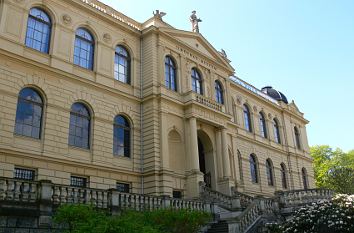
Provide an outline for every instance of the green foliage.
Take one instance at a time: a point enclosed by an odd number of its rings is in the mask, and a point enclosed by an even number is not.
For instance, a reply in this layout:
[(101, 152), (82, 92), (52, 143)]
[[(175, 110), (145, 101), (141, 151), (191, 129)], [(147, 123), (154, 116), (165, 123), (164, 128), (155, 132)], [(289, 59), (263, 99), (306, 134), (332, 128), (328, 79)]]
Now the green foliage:
[(331, 201), (320, 201), (304, 207), (297, 211), (293, 217), (280, 226), (281, 232), (288, 233), (298, 232), (303, 233), (350, 233), (354, 232), (354, 196), (342, 195), (338, 195)]
[(145, 215), (146, 220), (151, 221), (153, 225), (157, 227), (161, 232), (171, 233), (175, 233), (198, 232), (199, 228), (204, 225), (211, 220), (210, 214), (204, 212), (185, 210), (170, 210), (164, 209), (166, 210), (159, 210), (151, 212), (146, 212)]
[(90, 206), (82, 205), (62, 205), (57, 211), (54, 218), (54, 221), (68, 226), (66, 233), (187, 233), (198, 232), (199, 228), (211, 220), (210, 214), (204, 212), (185, 210), (170, 210), (170, 209), (141, 212), (129, 211), (122, 212), (120, 216), (111, 216), (107, 213), (96, 210)]
[(354, 194), (354, 150), (350, 151), (346, 153), (339, 149), (334, 150), (327, 145), (322, 145), (320, 146), (315, 146), (310, 148), (310, 155), (314, 158), (313, 163), (315, 175), (316, 182), (316, 186), (322, 188), (328, 188), (333, 190), (339, 193), (343, 193)]
[(351, 168), (347, 167), (343, 167), (337, 166), (339, 167), (334, 167), (328, 172), (328, 176), (327, 181), (329, 187), (330, 187), (338, 193), (341, 193), (354, 194), (354, 170)]

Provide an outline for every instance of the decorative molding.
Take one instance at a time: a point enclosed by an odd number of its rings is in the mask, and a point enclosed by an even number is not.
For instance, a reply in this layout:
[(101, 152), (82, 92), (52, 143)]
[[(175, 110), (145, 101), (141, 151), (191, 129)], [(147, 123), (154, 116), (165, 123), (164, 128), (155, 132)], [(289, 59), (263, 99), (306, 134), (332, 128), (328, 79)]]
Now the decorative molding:
[(109, 33), (105, 33), (103, 36), (103, 40), (107, 43), (110, 43), (112, 39), (111, 35)]
[(240, 105), (241, 105), (242, 101), (242, 97), (241, 96), (237, 96), (236, 99), (237, 104)]
[(72, 19), (68, 14), (64, 14), (63, 16), (62, 14), (62, 20), (65, 25), (70, 25), (72, 23)]

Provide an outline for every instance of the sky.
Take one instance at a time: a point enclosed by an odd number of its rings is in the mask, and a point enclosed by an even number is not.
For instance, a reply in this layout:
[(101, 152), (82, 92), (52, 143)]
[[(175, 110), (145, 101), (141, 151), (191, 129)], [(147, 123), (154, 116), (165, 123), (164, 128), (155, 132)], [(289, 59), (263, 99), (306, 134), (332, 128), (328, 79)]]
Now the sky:
[(217, 50), (224, 49), (236, 70), (234, 74), (258, 88), (269, 85), (285, 94), (289, 101), (294, 100), (300, 110), (310, 122), (307, 126), (308, 137), (310, 146), (324, 144), (347, 151), (354, 149), (354, 0), (348, 0), (205, 0), (113, 0), (100, 0), (104, 3), (139, 22), (143, 22), (152, 16), (152, 12), (157, 9), (167, 13), (163, 20), (176, 28), (183, 30), (191, 30), (189, 19), (192, 10), (196, 10), (198, 18), (203, 19), (199, 26), (200, 32)]

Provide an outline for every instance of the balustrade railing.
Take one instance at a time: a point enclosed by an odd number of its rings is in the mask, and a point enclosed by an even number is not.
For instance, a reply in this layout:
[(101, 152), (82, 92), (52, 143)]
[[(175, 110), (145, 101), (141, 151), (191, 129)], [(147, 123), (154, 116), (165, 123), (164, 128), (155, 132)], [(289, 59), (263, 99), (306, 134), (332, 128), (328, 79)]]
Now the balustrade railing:
[(139, 211), (159, 209), (163, 208), (196, 210), (209, 212), (215, 215), (215, 206), (219, 206), (233, 211), (235, 210), (239, 211), (245, 209), (236, 218), (238, 232), (243, 232), (251, 227), (263, 214), (271, 214), (275, 211), (279, 211), (279, 208), (296, 207), (320, 200), (327, 200), (332, 198), (333, 194), (332, 190), (320, 189), (297, 190), (282, 192), (277, 192), (274, 199), (258, 197), (253, 197), (234, 191), (232, 197), (211, 189), (205, 186), (204, 182), (200, 182), (200, 200), (193, 200), (177, 199), (166, 196), (152, 196), (140, 194), (126, 193), (122, 193), (113, 189), (107, 190), (80, 187), (76, 187), (54, 184), (49, 181), (30, 181), (7, 178), (0, 177), (0, 206), (5, 202), (27, 204), (39, 203), (40, 212), (45, 215), (43, 219), (51, 216), (52, 206), (56, 207), (62, 204), (90, 204), (97, 208), (107, 209), (114, 213), (126, 209), (130, 209)]
[(254, 198), (253, 197), (243, 193), (239, 192), (235, 190), (233, 192), (233, 196), (236, 197), (238, 197), (240, 199), (240, 203), (242, 208), (247, 208), (248, 205), (252, 202)]
[(249, 228), (256, 222), (258, 218), (265, 214), (269, 214), (274, 213), (275, 210), (274, 201), (273, 199), (265, 198), (255, 198), (250, 204), (237, 218), (238, 225), (237, 223), (238, 232), (245, 232)]
[(56, 184), (52, 186), (52, 201), (54, 205), (67, 204), (89, 204), (95, 207), (100, 208), (107, 208), (108, 200), (108, 190), (91, 189), (91, 188), (76, 187), (61, 185), (56, 185)]
[(201, 199), (216, 203), (217, 204), (223, 207), (230, 209), (234, 207), (233, 204), (233, 199), (232, 197), (216, 191), (211, 189), (208, 187), (204, 185), (200, 185), (201, 193), (200, 192)]
[(22, 180), (10, 179), (11, 178), (1, 179), (0, 177), (0, 201), (13, 201), (27, 203), (35, 203), (38, 197), (38, 182)]
[(302, 205), (314, 202), (321, 200), (328, 200), (332, 198), (334, 194), (332, 190), (324, 189), (308, 189), (306, 190), (298, 190), (282, 192), (275, 192), (277, 197), (278, 195), (280, 204), (285, 207), (289, 207)]
[(195, 100), (199, 103), (200, 103), (206, 106), (222, 112), (223, 110), (223, 106), (215, 101), (204, 97), (205, 96), (199, 95), (196, 94)]
[(153, 196), (140, 194), (126, 193), (119, 192), (113, 189), (105, 190), (82, 187), (76, 187), (54, 184), (49, 181), (26, 181), (0, 177), (0, 203), (5, 201), (10, 202), (33, 203), (45, 203), (46, 205), (56, 207), (62, 204), (90, 204), (97, 208), (105, 209), (109, 209), (113, 211), (117, 211), (126, 209), (130, 209), (139, 211), (146, 210), (152, 210), (164, 208), (179, 209), (186, 209), (204, 211), (213, 213), (213, 205), (205, 201), (178, 199), (165, 196)]

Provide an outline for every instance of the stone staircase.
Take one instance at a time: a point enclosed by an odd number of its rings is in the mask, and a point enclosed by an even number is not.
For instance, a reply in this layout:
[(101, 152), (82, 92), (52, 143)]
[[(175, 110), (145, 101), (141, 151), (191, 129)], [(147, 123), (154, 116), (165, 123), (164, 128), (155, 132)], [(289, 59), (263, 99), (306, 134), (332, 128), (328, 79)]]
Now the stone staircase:
[(229, 196), (209, 189), (209, 188), (202, 186), (201, 189), (201, 198), (214, 204), (214, 212), (215, 222), (213, 222), (205, 232), (208, 233), (251, 233), (264, 232), (264, 225), (269, 222), (279, 222), (292, 214), (297, 209), (309, 203), (321, 200), (329, 200), (333, 195), (333, 191), (322, 189), (296, 190), (284, 192), (276, 192), (274, 198), (267, 198), (260, 196), (253, 197), (240, 193), (234, 192), (233, 196)]
[(225, 221), (219, 221), (217, 222), (212, 224), (210, 228), (208, 229), (207, 233), (223, 233), (228, 232), (228, 223)]

